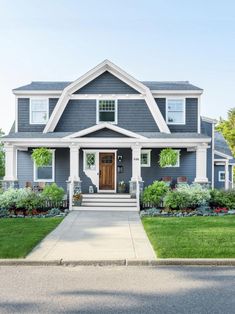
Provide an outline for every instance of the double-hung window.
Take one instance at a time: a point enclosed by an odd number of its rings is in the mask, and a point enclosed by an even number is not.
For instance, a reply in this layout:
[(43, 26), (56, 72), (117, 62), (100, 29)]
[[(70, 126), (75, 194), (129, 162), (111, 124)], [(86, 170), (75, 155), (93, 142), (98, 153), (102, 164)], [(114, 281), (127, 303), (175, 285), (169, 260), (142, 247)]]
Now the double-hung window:
[(52, 159), (50, 163), (47, 165), (38, 167), (34, 161), (34, 182), (54, 182), (55, 176), (55, 151), (53, 150), (51, 150), (52, 155)]
[(97, 123), (106, 122), (112, 123), (115, 124), (117, 123), (117, 100), (97, 100)]
[(46, 98), (31, 98), (30, 101), (30, 124), (46, 124), (48, 120), (49, 116), (49, 106), (48, 99)]
[(185, 124), (185, 99), (167, 99), (166, 104), (166, 118), (167, 124)]
[(141, 167), (150, 167), (151, 165), (151, 150), (141, 150)]
[(225, 171), (219, 171), (219, 182), (225, 182)]

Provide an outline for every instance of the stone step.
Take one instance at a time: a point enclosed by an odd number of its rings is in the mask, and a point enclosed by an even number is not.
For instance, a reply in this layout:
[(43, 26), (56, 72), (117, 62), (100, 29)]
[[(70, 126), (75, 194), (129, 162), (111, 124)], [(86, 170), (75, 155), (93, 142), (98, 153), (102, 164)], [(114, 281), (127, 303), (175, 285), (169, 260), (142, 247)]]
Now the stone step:
[(89, 206), (75, 206), (74, 205), (73, 210), (82, 211), (123, 211), (138, 212), (137, 207), (113, 207)]
[(108, 194), (100, 193), (98, 194), (96, 193), (92, 194), (83, 194), (83, 199), (86, 198), (90, 198), (88, 199), (95, 198), (105, 198), (109, 199), (111, 198), (116, 199), (123, 198), (127, 199), (131, 198), (130, 194), (115, 194), (109, 193), (111, 194), (106, 193)]
[(82, 206), (86, 206), (90, 207), (95, 206), (114, 207), (134, 207), (132, 206), (136, 207), (136, 202), (129, 203), (125, 202), (126, 203), (110, 202), (84, 202), (83, 200), (82, 205)]
[(124, 198), (120, 199), (113, 199), (107, 198), (109, 199), (99, 198), (83, 198), (83, 204), (84, 202), (89, 203), (99, 202), (104, 203), (116, 203), (120, 204), (125, 203), (136, 203), (136, 199), (128, 199)]

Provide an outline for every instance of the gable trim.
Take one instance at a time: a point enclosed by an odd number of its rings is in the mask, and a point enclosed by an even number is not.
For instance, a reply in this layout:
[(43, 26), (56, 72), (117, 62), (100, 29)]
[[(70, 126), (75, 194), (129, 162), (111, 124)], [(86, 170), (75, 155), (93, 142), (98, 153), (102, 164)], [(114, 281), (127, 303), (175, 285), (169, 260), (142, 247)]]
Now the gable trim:
[(214, 150), (214, 154), (224, 158), (227, 159), (233, 159), (233, 157), (224, 153), (222, 153), (216, 150)]
[(142, 94), (151, 113), (160, 131), (166, 133), (171, 133), (159, 109), (149, 88), (112, 63), (107, 59), (100, 64), (83, 75), (64, 89), (44, 129), (43, 133), (53, 132), (68, 102), (71, 98), (73, 93), (77, 90), (81, 88), (99, 76), (103, 73), (107, 71), (127, 84)]
[(126, 136), (138, 139), (146, 139), (146, 137), (131, 131), (125, 129), (109, 123), (100, 123), (100, 124), (90, 127), (80, 131), (74, 133), (63, 138), (64, 139), (70, 139), (84, 136), (95, 132), (106, 128), (108, 129)]

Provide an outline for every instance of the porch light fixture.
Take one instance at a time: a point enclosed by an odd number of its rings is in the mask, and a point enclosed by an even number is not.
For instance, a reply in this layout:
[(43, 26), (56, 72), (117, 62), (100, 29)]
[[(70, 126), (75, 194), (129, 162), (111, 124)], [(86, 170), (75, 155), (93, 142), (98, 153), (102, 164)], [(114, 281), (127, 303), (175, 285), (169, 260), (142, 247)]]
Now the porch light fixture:
[(117, 160), (118, 158), (118, 162), (122, 162), (123, 158), (123, 156), (122, 155), (118, 155)]

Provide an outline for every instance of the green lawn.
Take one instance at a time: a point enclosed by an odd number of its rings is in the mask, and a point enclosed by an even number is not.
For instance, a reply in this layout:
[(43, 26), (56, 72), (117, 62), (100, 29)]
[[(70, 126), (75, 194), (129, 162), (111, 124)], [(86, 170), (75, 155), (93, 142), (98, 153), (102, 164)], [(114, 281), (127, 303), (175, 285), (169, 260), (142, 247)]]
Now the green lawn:
[(33, 248), (36, 245), (50, 232), (61, 222), (63, 218), (56, 217), (54, 218), (29, 218), (7, 219), (9, 218), (0, 219), (0, 258), (21, 258), (26, 256)]
[(221, 216), (213, 217), (188, 217), (182, 218), (174, 217), (170, 218), (156, 217), (147, 217), (142, 219), (143, 225), (158, 257), (163, 258), (235, 258), (235, 216)]

